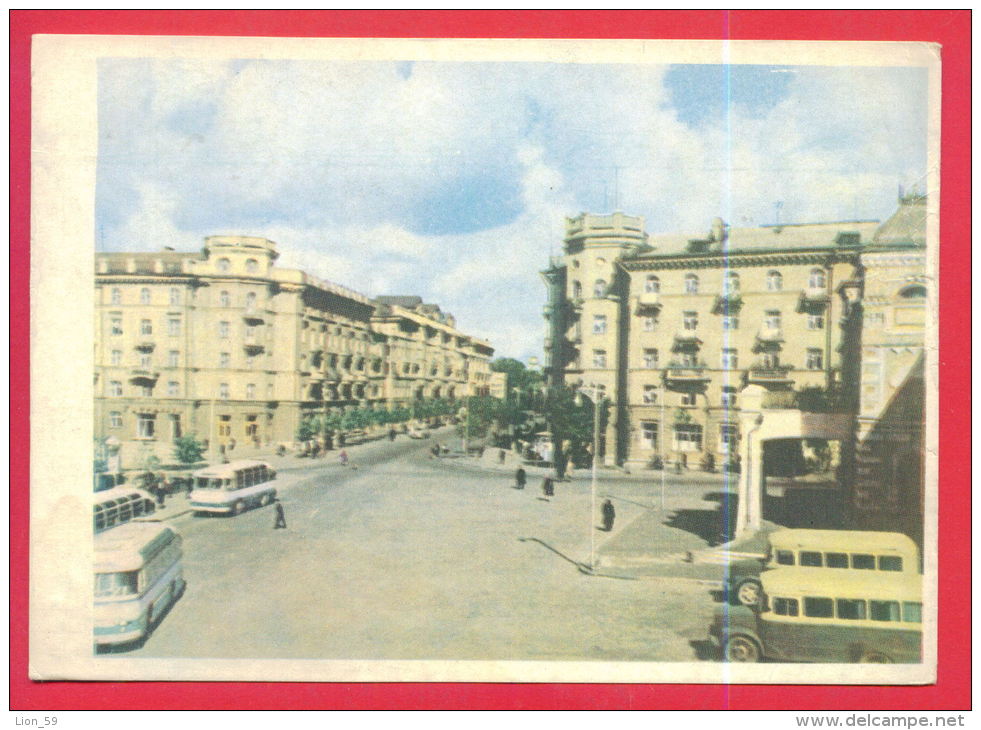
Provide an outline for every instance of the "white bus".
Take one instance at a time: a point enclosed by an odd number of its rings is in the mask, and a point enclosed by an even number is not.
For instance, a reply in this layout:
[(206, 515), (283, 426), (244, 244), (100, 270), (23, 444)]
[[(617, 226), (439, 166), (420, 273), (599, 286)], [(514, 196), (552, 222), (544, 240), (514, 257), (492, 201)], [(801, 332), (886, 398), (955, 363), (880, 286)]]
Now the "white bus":
[(95, 610), (94, 640), (96, 645), (121, 644), (142, 640), (153, 629), (168, 609), (182, 594), (185, 586), (181, 562), (181, 537), (174, 529), (161, 523), (143, 522), (130, 522), (95, 535), (95, 570)]
[(96, 533), (130, 521), (141, 516), (152, 514), (155, 509), (155, 505), (149, 493), (139, 489), (121, 486), (99, 492), (94, 493), (94, 532)]
[(276, 500), (275, 479), (277, 474), (266, 462), (243, 460), (205, 468), (195, 472), (193, 476), (193, 488), (190, 494), (191, 508), (197, 513), (239, 514), (249, 507), (268, 505)]

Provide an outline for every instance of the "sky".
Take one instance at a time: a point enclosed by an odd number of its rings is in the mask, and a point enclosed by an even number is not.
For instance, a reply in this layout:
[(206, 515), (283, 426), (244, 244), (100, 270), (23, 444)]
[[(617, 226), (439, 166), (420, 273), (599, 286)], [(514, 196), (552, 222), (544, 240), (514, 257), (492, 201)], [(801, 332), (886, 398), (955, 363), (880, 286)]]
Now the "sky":
[(370, 295), (416, 294), (454, 314), (462, 331), (490, 340), (500, 357), (541, 357), (545, 288), (539, 273), (561, 249), (565, 216), (619, 210), (646, 218), (647, 232), (705, 234), (716, 215), (736, 227), (774, 222), (778, 207), (782, 223), (885, 218), (895, 209), (898, 186), (921, 184), (926, 172), (927, 77), (924, 68), (599, 64), (102, 59), (99, 68), (99, 145), (96, 194), (96, 247), (101, 251), (199, 250), (208, 234), (260, 235), (278, 243), (280, 262)]

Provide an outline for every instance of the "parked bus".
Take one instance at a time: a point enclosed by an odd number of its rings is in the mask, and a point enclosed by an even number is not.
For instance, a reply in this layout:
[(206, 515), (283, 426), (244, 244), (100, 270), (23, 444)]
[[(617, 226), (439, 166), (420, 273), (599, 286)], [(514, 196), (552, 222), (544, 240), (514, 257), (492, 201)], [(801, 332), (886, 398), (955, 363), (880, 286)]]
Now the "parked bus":
[(758, 662), (765, 658), (781, 661), (810, 662), (915, 663), (921, 661), (922, 627), (922, 575), (895, 573), (836, 572), (818, 568), (781, 568), (761, 574), (762, 592), (757, 611), (741, 606), (718, 608), (709, 634), (722, 647), (725, 660), (732, 662)]
[(745, 606), (755, 606), (759, 597), (761, 572), (784, 567), (802, 567), (825, 568), (844, 571), (861, 571), (918, 574), (920, 570), (920, 555), (916, 544), (904, 534), (885, 532), (802, 529), (781, 529), (770, 534), (768, 551), (762, 558), (735, 561), (728, 566), (727, 586), (729, 593)]
[(193, 474), (193, 488), (190, 494), (191, 507), (197, 513), (239, 514), (249, 507), (267, 505), (276, 500), (275, 478), (277, 474), (266, 462), (243, 460), (205, 468), (197, 471)]
[(181, 537), (173, 528), (156, 522), (130, 522), (95, 535), (95, 614), (94, 637), (95, 645), (122, 644), (141, 640), (152, 630), (172, 604), (180, 597), (184, 589), (181, 559)]
[(155, 509), (155, 505), (149, 493), (139, 489), (122, 486), (94, 493), (94, 529), (96, 533), (130, 521), (137, 517), (152, 514)]

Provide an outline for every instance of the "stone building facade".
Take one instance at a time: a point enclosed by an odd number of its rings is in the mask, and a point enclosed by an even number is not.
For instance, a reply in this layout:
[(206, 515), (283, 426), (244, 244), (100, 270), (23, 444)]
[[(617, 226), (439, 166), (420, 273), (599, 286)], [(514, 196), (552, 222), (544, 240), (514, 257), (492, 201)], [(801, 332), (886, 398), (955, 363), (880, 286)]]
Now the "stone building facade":
[(215, 236), (207, 238), (202, 252), (111, 253), (97, 255), (95, 289), (95, 436), (120, 442), (124, 467), (142, 461), (149, 453), (168, 461), (174, 438), (190, 433), (244, 453), (294, 439), (302, 416), (357, 405), (395, 406), (430, 397), (456, 398), (486, 389), (491, 345), (455, 329), (452, 317), (414, 297), (396, 297), (402, 304), (382, 302), (299, 270), (277, 268), (275, 243), (258, 237)]

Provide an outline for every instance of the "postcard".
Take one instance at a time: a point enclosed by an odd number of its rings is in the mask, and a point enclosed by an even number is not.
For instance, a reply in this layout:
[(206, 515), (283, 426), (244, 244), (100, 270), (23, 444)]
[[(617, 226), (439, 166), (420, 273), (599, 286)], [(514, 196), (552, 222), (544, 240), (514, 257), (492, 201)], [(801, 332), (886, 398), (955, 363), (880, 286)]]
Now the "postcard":
[(927, 684), (937, 677), (937, 315), (939, 224), (939, 47), (913, 43), (815, 42), (434, 40), (35, 36), (32, 75), (31, 675), (33, 679), (250, 681)]

